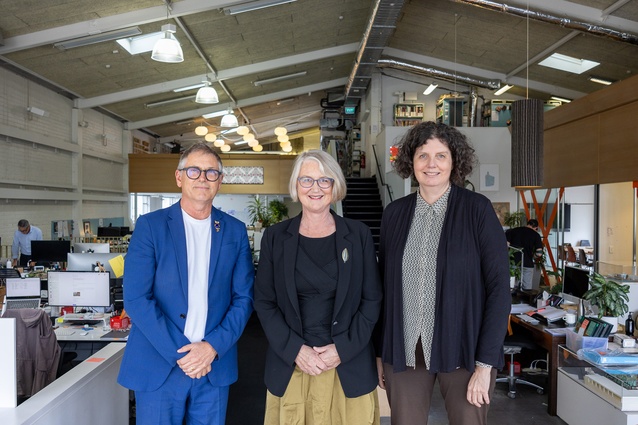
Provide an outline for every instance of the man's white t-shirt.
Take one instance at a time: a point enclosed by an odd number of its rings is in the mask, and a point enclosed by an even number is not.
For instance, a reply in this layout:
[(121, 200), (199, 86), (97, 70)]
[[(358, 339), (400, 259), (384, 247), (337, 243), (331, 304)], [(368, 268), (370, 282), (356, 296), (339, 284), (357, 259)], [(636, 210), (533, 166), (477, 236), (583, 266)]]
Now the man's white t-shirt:
[(188, 309), (184, 331), (184, 335), (192, 342), (199, 342), (204, 338), (208, 307), (208, 280), (211, 244), (211, 224), (210, 217), (202, 220), (195, 219), (182, 210), (187, 245), (188, 285)]

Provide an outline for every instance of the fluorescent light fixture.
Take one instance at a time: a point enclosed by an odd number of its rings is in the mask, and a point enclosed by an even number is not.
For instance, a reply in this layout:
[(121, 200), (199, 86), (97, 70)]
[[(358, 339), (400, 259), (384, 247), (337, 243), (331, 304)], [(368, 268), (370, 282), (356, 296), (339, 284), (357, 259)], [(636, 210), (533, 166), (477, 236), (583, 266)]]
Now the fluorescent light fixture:
[(494, 92), (494, 95), (498, 96), (504, 93), (509, 90), (514, 86), (512, 85), (506, 84), (498, 89), (498, 90)]
[(438, 84), (431, 83), (424, 91), (423, 93), (424, 95), (428, 95), (432, 93), (438, 86)]
[(613, 84), (614, 81), (612, 81), (607, 79), (599, 78), (601, 77), (590, 76), (588, 79), (589, 81), (600, 84), (605, 85), (609, 85)]
[(224, 13), (227, 15), (234, 15), (242, 13), (247, 12), (253, 11), (270, 7), (293, 2), (297, 0), (258, 0), (260, 1), (255, 1), (241, 4), (239, 5), (223, 8)]
[(282, 99), (276, 102), (276, 105), (279, 106), (283, 104), (292, 102), (296, 100), (297, 99), (293, 97), (291, 98)]
[(239, 141), (234, 142), (234, 145), (243, 145), (248, 143), (247, 141), (243, 140)]
[(184, 101), (193, 99), (197, 96), (193, 95), (189, 95), (191, 96), (185, 96), (161, 101), (153, 102), (145, 104), (145, 108), (150, 108), (167, 105), (170, 104)]
[(84, 46), (110, 41), (141, 34), (143, 32), (137, 27), (132, 27), (111, 31), (103, 32), (60, 42), (54, 44), (54, 47), (63, 50)]
[(540, 65), (560, 70), (577, 74), (580, 74), (599, 65), (600, 63), (584, 59), (579, 59), (556, 53), (555, 53), (538, 63)]
[(260, 86), (266, 84), (268, 84), (285, 80), (297, 78), (303, 76), (307, 75), (307, 71), (302, 71), (296, 73), (285, 75), (280, 76), (267, 79), (254, 81), (253, 84), (256, 86)]
[(173, 92), (180, 92), (187, 91), (204, 87), (206, 84), (207, 83), (203, 82), (201, 83), (179, 88), (173, 90)]
[(39, 108), (31, 106), (30, 106), (25, 109), (31, 114), (36, 115), (43, 117), (47, 117), (50, 115), (49, 112)]
[(550, 98), (550, 99), (555, 100), (566, 103), (570, 103), (571, 101), (571, 99), (569, 99), (557, 96), (552, 95)]
[(159, 62), (170, 63), (179, 63), (184, 61), (183, 51), (179, 42), (173, 34), (176, 33), (176, 26), (172, 24), (166, 24), (161, 27), (161, 31), (164, 33), (164, 37), (158, 40), (155, 44), (152, 52), (151, 59)]
[(164, 36), (164, 33), (160, 31), (132, 37), (128, 37), (115, 40), (121, 47), (127, 51), (132, 55), (149, 52), (153, 50), (155, 43)]
[(220, 110), (222, 111), (218, 111), (202, 115), (202, 118), (208, 119), (211, 118), (219, 117), (227, 114), (227, 110)]

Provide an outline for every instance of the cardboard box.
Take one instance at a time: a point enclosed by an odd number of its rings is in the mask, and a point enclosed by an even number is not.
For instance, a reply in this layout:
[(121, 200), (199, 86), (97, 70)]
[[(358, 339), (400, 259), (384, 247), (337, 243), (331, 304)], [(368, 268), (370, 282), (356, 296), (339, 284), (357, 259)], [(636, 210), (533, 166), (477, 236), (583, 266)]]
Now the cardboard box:
[(589, 349), (593, 349), (600, 348), (607, 349), (608, 345), (608, 338), (590, 337), (582, 336), (575, 332), (570, 328), (566, 333), (566, 342), (567, 348), (576, 353), (581, 348)]

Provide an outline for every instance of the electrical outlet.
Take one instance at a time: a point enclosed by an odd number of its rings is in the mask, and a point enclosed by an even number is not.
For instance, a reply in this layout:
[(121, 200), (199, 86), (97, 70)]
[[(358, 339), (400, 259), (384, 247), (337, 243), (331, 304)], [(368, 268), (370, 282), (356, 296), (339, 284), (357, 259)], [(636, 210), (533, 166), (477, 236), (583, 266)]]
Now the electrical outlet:
[(612, 254), (614, 253), (614, 247), (610, 245), (609, 248), (609, 253)]

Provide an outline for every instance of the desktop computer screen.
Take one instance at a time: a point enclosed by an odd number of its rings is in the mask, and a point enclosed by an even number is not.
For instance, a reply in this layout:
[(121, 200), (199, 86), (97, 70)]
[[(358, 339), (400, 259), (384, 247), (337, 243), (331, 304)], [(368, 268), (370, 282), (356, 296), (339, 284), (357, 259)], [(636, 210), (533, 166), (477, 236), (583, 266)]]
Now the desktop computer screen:
[(96, 264), (99, 262), (110, 275), (112, 278), (116, 277), (110, 264), (109, 261), (110, 260), (121, 255), (123, 256), (126, 254), (118, 253), (69, 253), (67, 256), (67, 270), (72, 271), (95, 271)]
[(48, 297), (49, 305), (59, 307), (66, 306), (89, 307), (106, 307), (110, 306), (110, 281), (108, 273), (98, 272), (62, 271), (48, 271)]
[(71, 250), (71, 242), (68, 240), (35, 240), (31, 242), (31, 260), (38, 262), (40, 261), (45, 262), (63, 262), (67, 260), (67, 255)]
[(110, 247), (109, 243), (82, 243), (78, 242), (73, 245), (73, 253), (110, 253)]
[(588, 269), (568, 266), (565, 266), (563, 277), (563, 281), (562, 298), (569, 302), (578, 303), (582, 297), (589, 288), (589, 277), (590, 273)]

